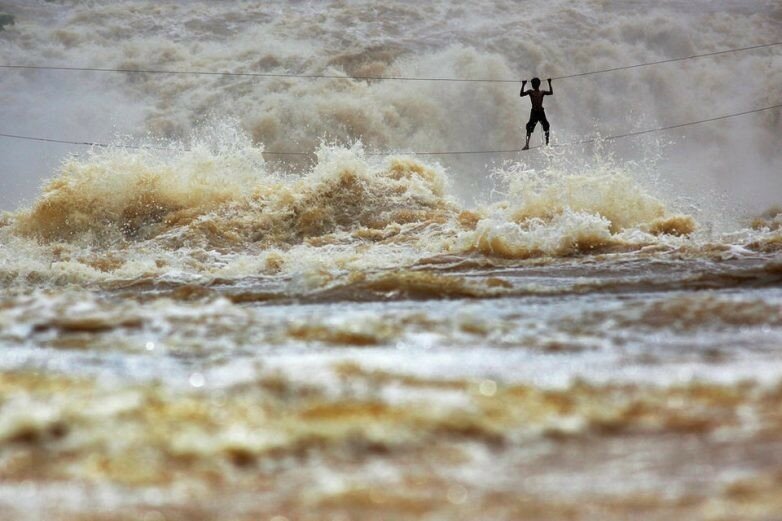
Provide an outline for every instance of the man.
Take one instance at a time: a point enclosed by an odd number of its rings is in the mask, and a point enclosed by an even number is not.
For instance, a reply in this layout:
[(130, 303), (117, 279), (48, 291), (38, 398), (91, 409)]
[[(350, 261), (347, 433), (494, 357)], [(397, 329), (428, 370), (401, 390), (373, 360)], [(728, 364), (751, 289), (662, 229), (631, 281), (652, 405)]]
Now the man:
[(547, 120), (543, 106), (543, 98), (547, 95), (553, 95), (553, 90), (551, 84), (551, 79), (548, 79), (548, 91), (539, 91), (541, 81), (538, 77), (531, 79), (532, 90), (524, 90), (527, 80), (523, 81), (520, 94), (520, 97), (529, 96), (531, 101), (531, 106), (530, 118), (526, 126), (526, 143), (523, 150), (528, 150), (531, 135), (534, 130), (537, 123), (540, 122), (545, 133), (546, 145), (549, 145), (549, 130), (550, 126)]

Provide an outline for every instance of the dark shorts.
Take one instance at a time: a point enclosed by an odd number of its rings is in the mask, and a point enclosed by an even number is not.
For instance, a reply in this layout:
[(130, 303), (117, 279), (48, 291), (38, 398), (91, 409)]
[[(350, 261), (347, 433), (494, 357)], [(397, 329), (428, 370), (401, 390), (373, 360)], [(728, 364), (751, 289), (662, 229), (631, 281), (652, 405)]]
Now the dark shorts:
[(530, 134), (533, 132), (538, 122), (540, 122), (545, 133), (549, 131), (550, 126), (543, 109), (537, 110), (533, 109), (530, 113), (530, 118), (526, 126), (527, 133)]

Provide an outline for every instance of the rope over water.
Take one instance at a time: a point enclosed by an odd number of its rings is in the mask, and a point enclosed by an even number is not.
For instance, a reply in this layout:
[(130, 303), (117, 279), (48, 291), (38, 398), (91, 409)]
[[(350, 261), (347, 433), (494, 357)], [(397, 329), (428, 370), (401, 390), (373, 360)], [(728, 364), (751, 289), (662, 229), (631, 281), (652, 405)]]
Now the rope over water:
[[(205, 75), (215, 76), (311, 79), (333, 79), (413, 81), (460, 82), (517, 83), (520, 80), (469, 78), (408, 77), (398, 76), (353, 76), (317, 74), (269, 73), (172, 70), (138, 69), (124, 69), (31, 65), (0, 64), (1, 69), (101, 72), (136, 74)], [(705, 119), (621, 134), (551, 145), (557, 147), (564, 147), (618, 139), (701, 124), (780, 108), (782, 104), (769, 106)], [(580, 77), (713, 56), (779, 46), (782, 42), (773, 42), (746, 47), (723, 50), (681, 57), (552, 77), (557, 80)], [(127, 145), (123, 146), (93, 141), (79, 141), (48, 138), (7, 133), (0, 133), (0, 137), (39, 142), (99, 147), (185, 151), (189, 149), (165, 147)], [(371, 152), (366, 155), (375, 156), (396, 153), (415, 155), (455, 155), (520, 153), (524, 149), (511, 149), (452, 151), (441, 151)], [(265, 151), (263, 154), (281, 156), (311, 156), (312, 152), (286, 151)], [(542, 144), (528, 149), (540, 148)]]
[[(1, 64), (0, 68), (9, 69), (97, 72), (106, 73), (186, 75), (275, 78), (310, 79), (342, 79), (385, 81), (414, 81), (459, 82), (507, 83), (519, 83), (519, 79), (454, 78), (432, 77), (376, 76), (351, 76), (332, 74), (311, 74), (256, 72), (206, 71), (184, 70), (134, 69), (110, 68), (77, 67), (46, 65), (33, 65)], [(558, 80), (630, 69), (732, 53), (772, 47), (782, 45), (781, 41), (745, 47), (728, 49), (706, 53), (617, 67), (557, 76), (551, 78)]]
[[(565, 147), (591, 143), (599, 141), (608, 141), (690, 126), (781, 108), (782, 104), (775, 105), (689, 122), (597, 138), (592, 138), (565, 143), (550, 145), (556, 147)], [(111, 147), (133, 149), (145, 149), (175, 151), (186, 151), (190, 149), (182, 148), (130, 145), (114, 145), (106, 143), (87, 141), (76, 141), (29, 136), (5, 133), (0, 133), (0, 137), (39, 142), (77, 145), (97, 147)], [(398, 151), (372, 152), (365, 154), (371, 156), (377, 156), (394, 154), (425, 155), (455, 155), (478, 154), (493, 154), (516, 153), (524, 151), (523, 149), (499, 149), (497, 150), (446, 151)], [(314, 153), (307, 152), (285, 151), (264, 151), (264, 154), (282, 156), (310, 156)], [(529, 147), (529, 150), (543, 147), (543, 145)]]

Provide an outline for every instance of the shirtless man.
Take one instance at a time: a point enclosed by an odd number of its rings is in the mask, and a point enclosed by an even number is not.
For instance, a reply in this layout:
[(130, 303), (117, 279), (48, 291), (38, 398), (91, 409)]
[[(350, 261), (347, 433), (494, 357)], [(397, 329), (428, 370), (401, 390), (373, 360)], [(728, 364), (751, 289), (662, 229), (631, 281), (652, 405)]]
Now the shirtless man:
[(545, 133), (546, 145), (549, 145), (549, 130), (550, 126), (545, 114), (543, 106), (543, 99), (545, 95), (553, 95), (553, 90), (551, 84), (551, 79), (548, 79), (548, 91), (543, 91), (539, 90), (541, 81), (538, 77), (531, 79), (532, 90), (523, 90), (528, 81), (524, 80), (521, 88), (520, 97), (529, 96), (532, 104), (529, 121), (526, 125), (526, 143), (523, 150), (528, 150), (531, 135), (537, 123), (540, 122)]

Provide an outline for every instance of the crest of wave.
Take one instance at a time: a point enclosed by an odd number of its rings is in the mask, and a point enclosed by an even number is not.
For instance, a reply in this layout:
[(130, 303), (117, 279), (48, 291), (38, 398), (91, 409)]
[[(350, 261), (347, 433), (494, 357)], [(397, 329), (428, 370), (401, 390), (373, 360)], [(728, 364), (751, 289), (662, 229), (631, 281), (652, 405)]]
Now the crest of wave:
[(261, 148), (253, 147), (246, 137), (229, 124), (220, 124), (193, 137), (189, 146), (167, 144), (138, 148), (124, 148), (120, 145), (105, 149), (94, 149), (82, 156), (72, 156), (64, 160), (58, 172), (44, 184), (41, 195), (29, 209), (20, 211), (15, 217), (14, 226), (18, 233), (48, 241), (82, 241), (92, 243), (103, 243), (151, 236), (160, 229), (192, 218), (246, 196), (251, 188), (268, 178)]
[(620, 166), (610, 156), (603, 156), (598, 152), (589, 164), (574, 164), (564, 156), (548, 151), (548, 166), (540, 171), (527, 169), (523, 163), (515, 163), (495, 173), (508, 188), (503, 200), (485, 209), (483, 218), (477, 222), (474, 232), (466, 237), (473, 248), (487, 255), (511, 258), (524, 258), (543, 255), (568, 255), (600, 249), (630, 247), (655, 241), (655, 236), (663, 235), (684, 236), (694, 232), (697, 225), (691, 216), (672, 213), (661, 200), (651, 195), (628, 171), (634, 165)]
[[(14, 215), (9, 226), (16, 234), (45, 242), (67, 242), (100, 248), (144, 243), (155, 245), (158, 252), (197, 248), (222, 252), (251, 252), (295, 249), (300, 257), (302, 248), (353, 251), (366, 247), (404, 250), (412, 260), (421, 255), (476, 251), (492, 257), (521, 258), (544, 255), (561, 256), (613, 247), (630, 247), (654, 242), (657, 235), (689, 235), (696, 227), (692, 217), (672, 214), (661, 201), (643, 189), (626, 168), (599, 157), (589, 165), (573, 165), (563, 157), (552, 156), (545, 170), (537, 172), (515, 163), (499, 173), (507, 189), (502, 202), (465, 212), (447, 195), (447, 177), (441, 168), (405, 156), (367, 157), (360, 142), (349, 148), (321, 145), (314, 166), (303, 175), (271, 172), (263, 158), (263, 147), (253, 145), (235, 123), (215, 124), (194, 138), (187, 151), (108, 149), (66, 159), (58, 175), (48, 182), (41, 197), (30, 208)], [(363, 249), (366, 260), (378, 257)]]
[(14, 215), (13, 226), (17, 233), (47, 242), (61, 241), (103, 245), (151, 240), (169, 248), (200, 246), (224, 249), (241, 249), (250, 244), (265, 246), (287, 246), (342, 231), (363, 231), (369, 237), (372, 230), (427, 220), (444, 221), (455, 207), (445, 196), (445, 176), (438, 168), (426, 166), (409, 158), (392, 157), (376, 161), (367, 160), (360, 143), (348, 148), (321, 146), (315, 166), (304, 175), (287, 175), (270, 172), (263, 158), (263, 151), (232, 125), (217, 125), (208, 136), (195, 139), (188, 150), (170, 152), (148, 148), (139, 150), (116, 148), (92, 151), (84, 157), (72, 157), (64, 162), (58, 174), (45, 185), (42, 196), (28, 209)]
[(191, 244), (195, 241), (204, 241), (213, 246), (225, 248), (240, 248), (249, 243), (264, 247), (284, 247), (304, 243), (314, 246), (323, 246), (344, 241), (367, 240), (372, 241), (399, 233), (403, 224), (445, 222), (456, 210), (456, 206), (446, 195), (446, 178), (442, 171), (409, 158), (392, 156), (378, 161), (368, 159), (359, 143), (350, 148), (323, 146), (319, 149), (315, 166), (303, 176), (277, 177), (255, 186), (252, 196), (203, 216), (186, 226), (159, 238), (173, 245), (184, 240)]

